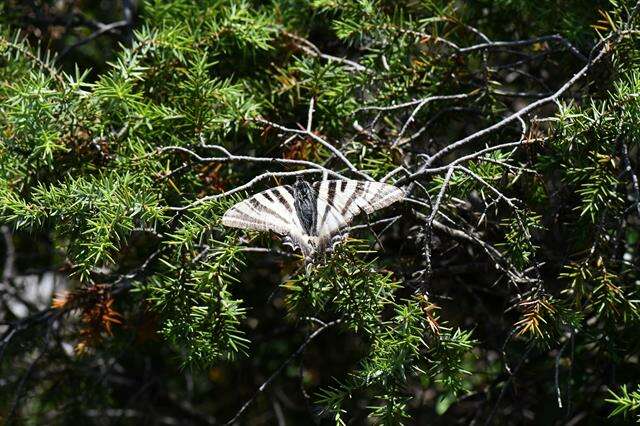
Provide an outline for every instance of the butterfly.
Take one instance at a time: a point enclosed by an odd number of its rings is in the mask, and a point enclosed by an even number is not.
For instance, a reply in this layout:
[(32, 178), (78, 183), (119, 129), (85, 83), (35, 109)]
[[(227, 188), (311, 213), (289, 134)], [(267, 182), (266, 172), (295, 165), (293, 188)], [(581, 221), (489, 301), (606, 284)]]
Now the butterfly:
[(324, 252), (335, 237), (362, 211), (368, 214), (385, 207), (404, 198), (404, 192), (397, 187), (380, 182), (349, 180), (325, 180), (311, 183), (298, 178), (293, 185), (278, 186), (258, 193), (247, 199), (236, 204), (224, 213), (221, 224), (230, 227), (262, 231), (272, 231), (285, 237), (285, 242), (291, 242), (295, 248), (299, 248), (306, 258), (312, 258), (316, 253)]

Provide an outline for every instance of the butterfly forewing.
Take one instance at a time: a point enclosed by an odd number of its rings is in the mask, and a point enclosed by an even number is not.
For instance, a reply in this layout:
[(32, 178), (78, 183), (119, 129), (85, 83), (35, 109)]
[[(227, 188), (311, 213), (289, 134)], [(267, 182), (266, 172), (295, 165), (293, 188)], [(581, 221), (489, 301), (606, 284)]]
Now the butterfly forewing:
[(294, 200), (290, 186), (286, 185), (272, 188), (261, 192), (235, 205), (224, 214), (222, 221), (224, 225), (237, 228), (263, 231), (270, 230), (280, 234), (295, 236), (305, 234), (294, 207)]
[(331, 237), (341, 228), (349, 224), (356, 215), (363, 211), (370, 213), (387, 206), (403, 198), (404, 194), (399, 188), (379, 182), (367, 182), (351, 180), (326, 180), (313, 184), (318, 196), (318, 210), (317, 233), (321, 238)]

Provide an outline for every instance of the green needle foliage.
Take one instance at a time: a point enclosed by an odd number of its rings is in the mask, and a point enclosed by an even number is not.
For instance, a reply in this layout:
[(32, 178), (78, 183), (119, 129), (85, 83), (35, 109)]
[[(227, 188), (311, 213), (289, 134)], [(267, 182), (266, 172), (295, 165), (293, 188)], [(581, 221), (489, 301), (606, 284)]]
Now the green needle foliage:
[[(640, 367), (640, 181), (640, 10), (636, 0), (540, 1), (364, 0), (157, 0), (135, 1), (8, 0), (0, 4), (0, 210), (2, 277), (0, 284), (0, 418), (6, 424), (434, 424), (599, 424), (634, 420), (640, 406)], [(313, 182), (331, 174), (362, 180), (367, 177), (403, 188), (406, 200), (354, 222), (349, 236), (309, 264), (273, 234), (225, 228), (220, 221), (226, 209), (268, 187), (292, 183), (296, 174)]]
[[(622, 416), (633, 415), (640, 407), (640, 390), (629, 392), (625, 384), (620, 387), (620, 395), (610, 390), (612, 398), (605, 400), (615, 406), (615, 407), (610, 416), (624, 415)], [(636, 421), (640, 423), (640, 417), (637, 417)]]

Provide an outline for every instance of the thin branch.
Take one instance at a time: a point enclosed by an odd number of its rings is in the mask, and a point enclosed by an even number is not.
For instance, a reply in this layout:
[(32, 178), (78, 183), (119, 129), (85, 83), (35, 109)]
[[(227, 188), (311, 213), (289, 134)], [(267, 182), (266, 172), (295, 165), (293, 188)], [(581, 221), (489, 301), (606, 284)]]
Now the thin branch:
[(261, 253), (272, 254), (285, 257), (292, 258), (300, 258), (300, 256), (294, 253), (289, 252), (280, 250), (267, 248), (263, 247), (251, 247), (243, 246), (238, 249), (243, 252), (254, 253)]
[(11, 232), (8, 226), (4, 225), (0, 227), (0, 231), (3, 236), (5, 247), (5, 256), (4, 267), (2, 276), (2, 280), (4, 285), (8, 285), (10, 280), (14, 277), (14, 270), (16, 254), (12, 236)]
[(427, 221), (427, 226), (431, 227), (435, 218), (437, 214), (442, 200), (447, 187), (451, 178), (454, 168), (450, 166), (445, 176), (444, 180), (430, 214)]
[(430, 102), (438, 100), (445, 100), (464, 99), (469, 97), (475, 94), (475, 92), (470, 92), (472, 93), (468, 93), (449, 95), (442, 95), (432, 96), (425, 98), (410, 101), (399, 104), (392, 105), (386, 106), (365, 106), (358, 109), (354, 111), (354, 114), (360, 111), (391, 111), (417, 105), (421, 107)]
[(639, 219), (640, 217), (640, 188), (637, 176), (634, 172), (631, 163), (628, 151), (627, 145), (622, 141), (622, 154), (625, 170), (630, 176), (635, 200), (634, 199), (634, 204), (636, 208)]
[[(308, 136), (328, 149), (346, 165), (350, 171), (367, 180), (373, 181), (373, 178), (367, 174), (357, 169), (344, 155), (341, 151), (325, 140), (316, 134), (308, 128), (303, 130), (289, 128), (269, 121), (262, 118), (256, 118), (255, 120), (259, 122), (289, 133), (299, 134)], [(313, 110), (313, 102), (311, 102), (309, 110)], [(312, 116), (312, 112), (310, 112), (308, 116)]]
[(326, 60), (330, 62), (334, 62), (346, 65), (348, 68), (362, 72), (370, 72), (370, 70), (356, 62), (345, 58), (338, 57), (321, 52), (319, 48), (308, 40), (304, 38), (286, 31), (280, 32), (287, 37), (297, 42), (296, 46), (309, 55), (314, 57), (318, 57)]
[(507, 390), (511, 384), (514, 380), (516, 375), (524, 364), (531, 350), (533, 349), (534, 345), (532, 344), (528, 346), (528, 347), (517, 366), (513, 370), (506, 382), (503, 386), (498, 397), (494, 406), (490, 413), (485, 422), (485, 426), (488, 426), (492, 424), (493, 417), (494, 417), (501, 402)]
[(322, 171), (339, 179), (346, 179), (343, 175), (326, 168), (316, 163), (310, 161), (270, 157), (257, 157), (242, 155), (236, 155), (232, 154), (223, 147), (216, 145), (204, 145), (208, 148), (218, 149), (224, 153), (225, 157), (204, 157), (187, 148), (176, 146), (167, 146), (156, 149), (156, 153), (163, 153), (168, 151), (181, 152), (187, 153), (199, 162), (208, 163), (206, 162), (217, 163), (244, 162), (266, 163), (296, 166), (304, 166), (317, 169)]
[(461, 170), (488, 188), (493, 192), (501, 199), (505, 201), (509, 206), (515, 209), (518, 207), (513, 203), (513, 199), (507, 197), (503, 194), (496, 188), (492, 185), (487, 182), (480, 176), (467, 168), (463, 166), (457, 166), (454, 168)]
[(392, 217), (382, 219), (372, 222), (365, 224), (355, 225), (344, 229), (347, 232), (349, 232), (360, 229), (367, 229), (374, 226), (381, 224), (393, 224), (403, 216), (401, 215), (397, 215)]
[(261, 393), (267, 388), (284, 369), (287, 365), (295, 359), (314, 339), (328, 328), (343, 322), (339, 319), (327, 323), (321, 326), (307, 337), (307, 339), (300, 345), (296, 351), (292, 353), (278, 369), (273, 373), (269, 377), (257, 390), (252, 397), (243, 404), (239, 411), (235, 414), (233, 418), (224, 424), (226, 425), (230, 425), (236, 422)]
[(309, 134), (312, 130), (312, 126), (314, 109), (315, 99), (315, 98), (312, 97), (309, 104), (306, 130)]
[[(398, 180), (393, 184), (398, 185), (402, 185), (414, 181), (420, 177), (425, 175), (441, 173), (447, 170), (452, 166), (456, 166), (460, 164), (480, 157), (490, 152), (508, 148), (517, 147), (525, 143), (532, 143), (538, 141), (543, 141), (548, 138), (538, 138), (536, 139), (530, 139), (525, 142), (517, 141), (488, 147), (483, 149), (461, 157), (444, 166), (429, 168), (425, 165), (418, 171)], [(399, 170), (395, 170), (390, 173), (397, 174)], [(403, 167), (400, 167), (400, 171), (407, 170)], [(427, 161), (430, 157), (426, 156)]]
[[(433, 41), (447, 46), (455, 51), (459, 51), (460, 47), (456, 44), (444, 38), (423, 32), (414, 30), (401, 28), (397, 26), (387, 25), (382, 27), (404, 34), (415, 36), (420, 38), (426, 41)], [(449, 18), (440, 18), (439, 21), (449, 21)]]
[(323, 173), (323, 170), (315, 169), (306, 169), (302, 170), (289, 172), (267, 172), (255, 177), (248, 182), (242, 185), (236, 187), (231, 190), (218, 194), (203, 197), (194, 201), (187, 205), (180, 207), (168, 207), (168, 210), (177, 211), (181, 211), (188, 210), (203, 203), (216, 200), (221, 198), (226, 197), (245, 190), (264, 180), (269, 178), (286, 177), (299, 176), (301, 175)]
[(514, 92), (504, 91), (500, 89), (490, 89), (490, 93), (494, 95), (509, 97), (534, 98), (544, 98), (550, 95), (549, 93), (537, 92)]
[(15, 398), (13, 402), (5, 420), (5, 424), (9, 425), (16, 414), (21, 400), (24, 395), (24, 389), (27, 383), (31, 377), (35, 369), (36, 364), (38, 363), (47, 352), (46, 348), (47, 348), (49, 341), (49, 328), (45, 332), (44, 341), (42, 347), (42, 349), (35, 359), (31, 362), (26, 372), (20, 381), (16, 389), (16, 393)]
[(98, 23), (99, 29), (90, 34), (90, 35), (79, 40), (75, 43), (66, 47), (60, 54), (58, 58), (62, 58), (67, 55), (70, 51), (90, 42), (103, 34), (115, 31), (117, 29), (129, 26), (130, 22), (126, 20), (121, 20), (108, 24), (104, 24)]
[(554, 380), (556, 392), (558, 407), (561, 408), (563, 407), (562, 402), (561, 392), (559, 382), (559, 377), (560, 363), (562, 355), (570, 340), (569, 340), (563, 344), (556, 355), (555, 360), (555, 369)]
[(515, 113), (508, 116), (496, 123), (448, 145), (437, 152), (427, 160), (427, 166), (430, 166), (435, 160), (444, 156), (450, 152), (463, 146), (477, 139), (503, 127), (511, 122), (544, 105), (555, 101), (579, 80), (598, 62), (609, 52), (609, 37), (596, 44), (598, 45), (593, 49), (599, 49), (595, 57), (591, 60), (555, 92), (549, 96), (534, 102), (521, 109)]
[(535, 170), (524, 167), (518, 166), (513, 165), (506, 162), (483, 156), (480, 156), (476, 159), (483, 161), (488, 162), (499, 165), (513, 171), (530, 173), (533, 174), (537, 174), (539, 173)]
[[(510, 280), (515, 284), (524, 283), (529, 284), (537, 281), (530, 279), (521, 272), (493, 246), (485, 241), (479, 236), (472, 232), (466, 232), (447, 225), (435, 219), (432, 224), (434, 228), (451, 236), (454, 238), (473, 243), (481, 247), (486, 254), (495, 262), (496, 267), (506, 273)], [(414, 210), (414, 214), (419, 218), (426, 221), (428, 217)], [(439, 214), (453, 224), (452, 220), (442, 213)]]
[(491, 41), (474, 45), (472, 46), (461, 48), (457, 51), (461, 53), (467, 53), (480, 50), (488, 50), (506, 47), (521, 47), (543, 42), (548, 41), (554, 41), (562, 44), (575, 56), (585, 62), (589, 61), (586, 56), (585, 56), (566, 39), (558, 34), (550, 35), (532, 38), (531, 39), (510, 41)]
[(21, 40), (19, 32), (14, 38), (14, 42), (0, 36), (0, 40), (7, 46), (15, 50), (37, 64), (41, 68), (47, 70), (47, 71), (60, 87), (64, 87), (66, 83), (60, 73), (50, 61), (49, 51), (48, 50), (45, 59), (41, 58), (39, 54), (33, 54), (28, 46), (27, 48), (27, 43), (24, 38)]

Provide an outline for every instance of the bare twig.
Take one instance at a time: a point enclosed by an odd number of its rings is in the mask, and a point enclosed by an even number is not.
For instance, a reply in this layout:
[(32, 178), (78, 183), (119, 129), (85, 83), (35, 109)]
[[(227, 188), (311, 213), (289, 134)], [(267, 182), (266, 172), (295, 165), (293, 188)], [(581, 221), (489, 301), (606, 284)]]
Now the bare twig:
[(493, 417), (494, 417), (501, 402), (507, 390), (511, 384), (515, 379), (515, 377), (522, 367), (526, 361), (529, 354), (534, 347), (531, 343), (528, 347), (524, 354), (515, 368), (514, 368), (506, 382), (503, 386), (497, 399), (495, 404), (485, 422), (485, 426), (488, 426), (492, 424)]
[(587, 58), (566, 39), (558, 34), (550, 35), (532, 38), (531, 39), (510, 41), (490, 41), (459, 49), (459, 53), (467, 53), (480, 50), (488, 50), (506, 47), (522, 47), (544, 42), (549, 41), (554, 41), (565, 45), (572, 54), (581, 60), (586, 62)]
[(297, 42), (296, 46), (309, 55), (314, 57), (318, 57), (326, 60), (332, 62), (340, 63), (346, 65), (347, 67), (356, 71), (365, 72), (371, 71), (370, 70), (356, 62), (345, 58), (338, 57), (321, 52), (319, 48), (308, 40), (304, 38), (286, 31), (282, 31), (282, 34), (291, 39)]
[(633, 170), (629, 156), (628, 149), (627, 145), (622, 141), (622, 151), (623, 163), (625, 168), (625, 172), (630, 175), (634, 197), (635, 198), (634, 203), (639, 219), (640, 217), (640, 188), (637, 176)]
[(361, 171), (350, 162), (341, 151), (315, 133), (311, 129), (314, 102), (311, 100), (309, 110), (307, 128), (303, 130), (297, 129), (292, 129), (266, 120), (262, 118), (256, 118), (255, 120), (259, 122), (289, 133), (305, 135), (311, 138), (329, 150), (345, 164), (351, 172), (367, 180), (374, 180), (369, 175)]
[(344, 229), (347, 232), (349, 232), (360, 229), (367, 229), (374, 226), (381, 224), (393, 224), (403, 216), (401, 215), (397, 215), (392, 217), (382, 219), (372, 222), (365, 224), (355, 225)]
[(558, 351), (555, 358), (555, 368), (554, 381), (556, 389), (556, 392), (558, 407), (561, 408), (563, 407), (560, 387), (559, 380), (559, 376), (560, 364), (563, 352), (567, 346), (570, 342), (569, 340), (563, 344)]
[(555, 92), (549, 96), (534, 102), (521, 109), (515, 113), (508, 116), (496, 123), (448, 145), (437, 152), (428, 159), (426, 165), (429, 166), (436, 160), (444, 156), (450, 152), (463, 146), (477, 139), (503, 127), (515, 120), (544, 105), (555, 101), (585, 75), (593, 66), (596, 63), (606, 56), (609, 51), (609, 37), (601, 41), (593, 50), (598, 52), (586, 65), (577, 72)]
[(305, 170), (286, 172), (267, 172), (255, 177), (245, 184), (238, 186), (231, 190), (218, 194), (203, 197), (192, 202), (187, 205), (180, 207), (169, 207), (168, 210), (179, 211), (188, 210), (203, 203), (216, 200), (221, 198), (226, 197), (245, 190), (260, 182), (269, 178), (288, 177), (310, 174), (322, 173), (324, 170), (316, 169), (305, 169)]
[(15, 247), (13, 241), (13, 237), (11, 232), (8, 226), (4, 225), (0, 227), (0, 231), (3, 236), (5, 247), (5, 256), (4, 267), (2, 277), (3, 284), (7, 286), (9, 282), (14, 275), (15, 255), (16, 257)]
[(427, 226), (431, 227), (435, 218), (437, 214), (445, 192), (453, 173), (454, 167), (449, 167), (446, 174), (443, 182), (431, 212), (427, 220)]
[(343, 322), (339, 319), (327, 323), (321, 326), (307, 337), (307, 339), (299, 346), (297, 350), (293, 352), (277, 370), (269, 376), (269, 377), (257, 390), (251, 398), (244, 403), (240, 409), (225, 425), (230, 425), (237, 421), (247, 409), (255, 400), (275, 379), (284, 369), (287, 365), (295, 359), (314, 339), (328, 328)]
[(106, 33), (112, 32), (120, 28), (126, 27), (130, 25), (130, 22), (126, 20), (120, 20), (109, 24), (105, 24), (99, 23), (99, 29), (90, 34), (90, 35), (79, 40), (73, 44), (68, 46), (60, 53), (59, 58), (63, 58), (65, 56), (71, 51), (81, 46), (90, 42), (100, 36)]
[(47, 352), (47, 348), (49, 341), (49, 336), (50, 332), (48, 328), (45, 332), (44, 341), (40, 352), (30, 363), (25, 374), (23, 376), (19, 383), (15, 393), (15, 398), (7, 416), (5, 420), (7, 425), (11, 424), (12, 421), (16, 414), (21, 400), (24, 395), (25, 386), (30, 379), (34, 371), (37, 364)]
[(317, 169), (335, 177), (339, 179), (345, 179), (345, 177), (339, 173), (333, 171), (311, 161), (290, 159), (267, 157), (257, 157), (242, 155), (233, 155), (222, 146), (214, 145), (206, 145), (207, 148), (213, 148), (222, 151), (224, 155), (223, 157), (204, 157), (196, 153), (190, 149), (178, 146), (167, 146), (156, 149), (158, 153), (163, 153), (168, 151), (179, 152), (183, 152), (188, 154), (199, 162), (223, 163), (236, 162), (244, 162), (265, 163), (295, 166), (304, 166)]
[[(395, 183), (395, 185), (403, 185), (407, 183), (412, 182), (420, 177), (425, 175), (441, 173), (448, 170), (452, 166), (457, 166), (463, 163), (480, 157), (490, 152), (508, 148), (518, 147), (524, 143), (521, 141), (517, 141), (491, 146), (458, 158), (446, 165), (438, 167), (429, 168), (425, 165), (417, 171), (403, 178), (398, 179)], [(394, 175), (402, 171), (406, 171), (405, 167), (400, 167), (389, 173)], [(531, 143), (535, 141), (542, 141), (548, 138), (539, 138), (537, 139), (530, 139), (525, 143)], [(430, 157), (426, 156), (427, 161)]]
[(505, 201), (509, 206), (515, 209), (518, 207), (513, 203), (513, 199), (507, 197), (503, 194), (496, 188), (480, 176), (467, 168), (463, 166), (457, 166), (454, 168), (461, 170), (488, 188), (493, 192), (501, 199)]
[(354, 114), (360, 111), (391, 111), (417, 105), (421, 107), (430, 102), (440, 100), (447, 100), (464, 99), (471, 96), (475, 93), (474, 92), (468, 93), (449, 95), (445, 95), (431, 96), (426, 98), (404, 102), (404, 103), (386, 106), (365, 106), (357, 109)]
[(289, 252), (285, 251), (267, 248), (261, 247), (248, 247), (244, 246), (239, 249), (243, 252), (254, 253), (258, 253), (273, 254), (279, 256), (291, 258), (299, 258), (300, 256), (294, 253)]

